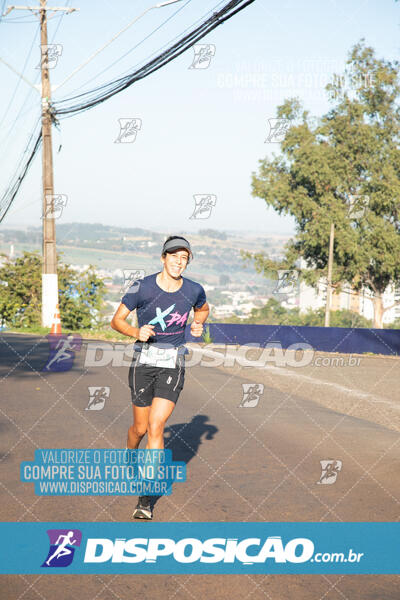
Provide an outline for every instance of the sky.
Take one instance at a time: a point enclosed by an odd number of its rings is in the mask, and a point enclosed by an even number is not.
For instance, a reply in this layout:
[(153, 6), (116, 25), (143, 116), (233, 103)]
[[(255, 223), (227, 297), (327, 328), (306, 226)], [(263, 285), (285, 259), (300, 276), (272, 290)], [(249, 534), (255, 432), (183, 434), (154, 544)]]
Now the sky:
[[(335, 73), (341, 73), (350, 49), (363, 37), (380, 58), (399, 59), (400, 1), (391, 0), (257, 0), (252, 4), (198, 42), (211, 45), (211, 55), (207, 68), (191, 68), (195, 54), (192, 47), (167, 66), (89, 111), (61, 120), (59, 130), (53, 128), (53, 142), (55, 194), (61, 194), (65, 205), (56, 223), (84, 222), (151, 229), (169, 234), (209, 228), (225, 231), (251, 231), (269, 234), (295, 234), (295, 222), (289, 215), (280, 215), (251, 194), (251, 179), (260, 159), (279, 153), (279, 142), (270, 139), (270, 119), (275, 118), (277, 106), (295, 95), (312, 115), (321, 116), (330, 106), (323, 88)], [(204, 17), (226, 4), (217, 0), (186, 0), (142, 13), (153, 5), (152, 0), (60, 0), (48, 6), (68, 6), (80, 9), (64, 16), (58, 13), (48, 21), (49, 43), (57, 44), (60, 55), (50, 74), (54, 101), (70, 97), (117, 78), (135, 68)], [(40, 94), (0, 61), (0, 195), (4, 192), (40, 115)], [(14, 10), (0, 22), (0, 57), (32, 83), (39, 82), (40, 41), (37, 17), (28, 11)], [(41, 155), (38, 155), (1, 227), (7, 228), (41, 224)], [(215, 205), (200, 218), (193, 218), (196, 195), (210, 195)], [(71, 73), (139, 15), (139, 19), (65, 83)], [(139, 127), (135, 136), (121, 138), (120, 119), (134, 120)]]

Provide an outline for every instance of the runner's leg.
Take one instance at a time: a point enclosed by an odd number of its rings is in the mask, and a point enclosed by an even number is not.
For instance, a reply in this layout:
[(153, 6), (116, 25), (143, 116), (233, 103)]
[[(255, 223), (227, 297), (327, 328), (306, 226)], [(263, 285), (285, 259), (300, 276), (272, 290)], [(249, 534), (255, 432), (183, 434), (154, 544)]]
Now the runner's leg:
[[(175, 402), (164, 398), (154, 397), (151, 406), (146, 408), (149, 408), (147, 429), (148, 439), (146, 449), (164, 449), (164, 441), (163, 436), (165, 423), (175, 407)], [(150, 496), (139, 496), (138, 503), (132, 515), (133, 518), (152, 519), (152, 508)]]
[(158, 397), (154, 397), (150, 409), (147, 432), (148, 432), (148, 441), (145, 449), (164, 449), (164, 429), (166, 421), (172, 413), (175, 407), (175, 403), (172, 401), (165, 398)]
[(133, 410), (133, 425), (129, 427), (128, 431), (127, 444), (127, 449), (137, 449), (148, 428), (149, 419), (149, 415), (151, 406), (140, 407), (132, 404)]

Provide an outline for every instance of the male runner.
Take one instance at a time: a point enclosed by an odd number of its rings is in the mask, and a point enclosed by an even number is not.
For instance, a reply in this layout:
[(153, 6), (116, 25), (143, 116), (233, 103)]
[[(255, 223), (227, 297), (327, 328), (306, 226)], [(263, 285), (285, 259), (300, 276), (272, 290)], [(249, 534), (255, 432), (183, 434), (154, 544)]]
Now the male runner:
[[(111, 327), (125, 335), (136, 338), (135, 351), (132, 364), (129, 370), (129, 382), (133, 406), (133, 424), (128, 431), (127, 448), (136, 450), (147, 431), (148, 437), (146, 449), (164, 449), (164, 428), (167, 420), (172, 413), (183, 387), (185, 371), (184, 356), (188, 351), (185, 345), (185, 326), (192, 307), (195, 314), (190, 330), (193, 337), (200, 337), (209, 311), (203, 286), (181, 275), (193, 256), (189, 243), (185, 238), (178, 236), (170, 236), (164, 243), (161, 256), (163, 270), (148, 276), (133, 284), (122, 298), (121, 302), (111, 322)], [(136, 518), (153, 519), (149, 496), (139, 496), (138, 503), (132, 516)], [(131, 311), (136, 309), (139, 328), (132, 327), (126, 320)]]

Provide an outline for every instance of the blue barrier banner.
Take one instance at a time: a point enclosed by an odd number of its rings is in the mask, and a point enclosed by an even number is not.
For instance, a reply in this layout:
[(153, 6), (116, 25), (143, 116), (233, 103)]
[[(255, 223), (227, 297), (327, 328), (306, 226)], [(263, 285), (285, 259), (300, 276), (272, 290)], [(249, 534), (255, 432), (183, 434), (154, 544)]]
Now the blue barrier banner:
[(73, 522), (69, 523), (33, 522), (2, 522), (0, 526), (2, 543), (0, 550), (0, 573), (7, 574), (176, 574), (182, 573), (201, 574), (241, 574), (264, 573), (291, 574), (400, 574), (399, 550), (400, 522), (313, 523), (309, 522), (284, 523), (276, 522), (177, 522), (162, 523), (148, 522)]
[[(263, 347), (274, 343), (285, 350), (296, 343), (317, 351), (354, 354), (371, 353), (387, 355), (400, 355), (400, 330), (390, 329), (355, 328), (271, 325), (207, 323), (206, 328), (209, 328), (211, 338), (213, 343), (224, 344), (234, 344), (243, 345), (256, 343)], [(203, 338), (196, 338), (190, 335), (190, 326), (187, 326), (185, 332), (186, 342), (201, 342)]]

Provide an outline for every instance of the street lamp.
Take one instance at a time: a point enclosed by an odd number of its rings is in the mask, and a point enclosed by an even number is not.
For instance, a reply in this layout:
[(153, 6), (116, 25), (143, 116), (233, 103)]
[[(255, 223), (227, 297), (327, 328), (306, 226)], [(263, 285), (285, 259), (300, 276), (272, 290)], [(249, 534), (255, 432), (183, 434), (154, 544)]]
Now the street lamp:
[[(176, 2), (180, 1), (182, 0), (166, 0), (166, 1), (159, 3), (156, 6), (155, 4), (155, 8), (159, 8), (167, 5), (172, 4)], [(152, 8), (154, 8), (153, 6)]]

